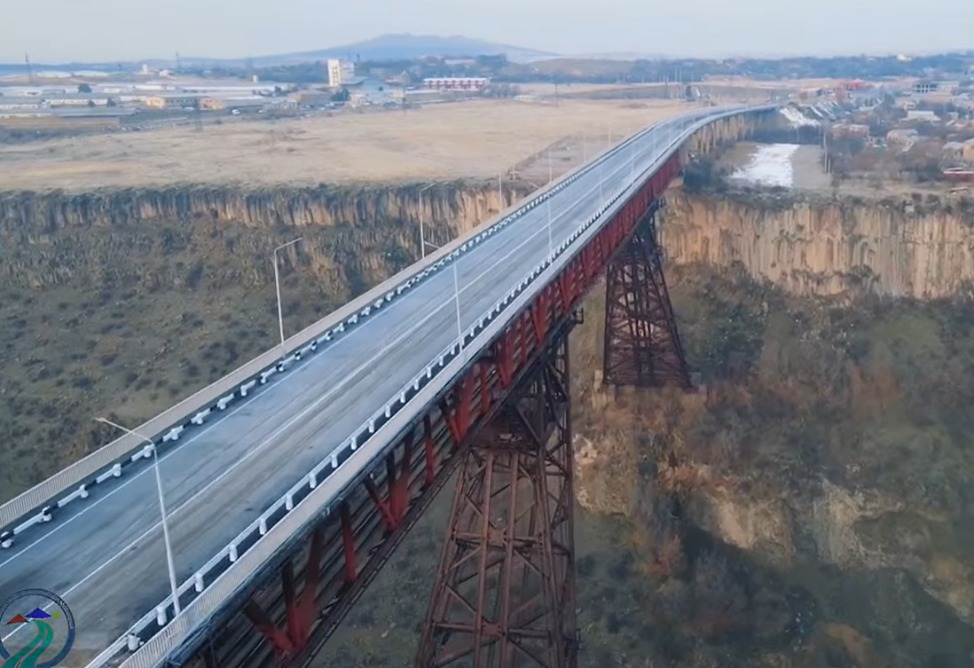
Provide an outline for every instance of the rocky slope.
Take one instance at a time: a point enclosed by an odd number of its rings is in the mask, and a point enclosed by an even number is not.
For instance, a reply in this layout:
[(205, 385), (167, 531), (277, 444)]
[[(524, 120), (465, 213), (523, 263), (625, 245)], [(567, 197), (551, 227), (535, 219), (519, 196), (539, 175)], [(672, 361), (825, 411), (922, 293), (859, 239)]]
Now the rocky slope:
[(845, 293), (916, 297), (925, 299), (946, 297), (969, 291), (974, 279), (974, 200), (943, 201), (934, 197), (904, 199), (868, 200), (850, 197), (832, 198), (799, 193), (741, 189), (717, 193), (673, 191), (668, 199), (670, 207), (662, 233), (668, 256), (675, 263), (701, 262), (722, 267), (739, 263), (754, 277), (768, 280), (798, 294), (833, 295)]
[(425, 221), (428, 239), (440, 243), (496, 214), (525, 192), (521, 186), (506, 192), (503, 204), (495, 185), (455, 182), (424, 189), (419, 184), (394, 188), (321, 186), (317, 188), (252, 190), (204, 187), (176, 187), (160, 190), (118, 190), (80, 194), (19, 192), (0, 195), (0, 279), (30, 288), (86, 284), (143, 285), (148, 288), (190, 289), (202, 281), (214, 288), (233, 283), (252, 285), (266, 280), (272, 247), (284, 236), (302, 236), (301, 263), (314, 275), (356, 291), (377, 282), (415, 257), (420, 217)]
[[(974, 424), (967, 408), (974, 399), (970, 283), (974, 269), (974, 206), (966, 202), (832, 200), (778, 192), (691, 193), (672, 189), (662, 228), (673, 300), (691, 365), (703, 376), (704, 384), (696, 394), (611, 390), (598, 387), (601, 319), (589, 318), (574, 339), (579, 502), (595, 511), (627, 516), (649, 589), (644, 614), (678, 638), (660, 652), (690, 665), (831, 666), (966, 666), (974, 659), (974, 543), (968, 528), (974, 518)], [(585, 312), (602, 313), (603, 303), (595, 294)]]

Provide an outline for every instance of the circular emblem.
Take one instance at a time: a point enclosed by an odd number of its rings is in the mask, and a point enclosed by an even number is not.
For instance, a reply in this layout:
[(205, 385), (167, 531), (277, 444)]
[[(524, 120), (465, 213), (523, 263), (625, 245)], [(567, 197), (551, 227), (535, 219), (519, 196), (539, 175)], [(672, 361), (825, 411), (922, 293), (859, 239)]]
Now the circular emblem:
[(22, 666), (31, 666), (35, 668), (53, 668), (66, 658), (75, 639), (75, 625), (73, 615), (64, 601), (56, 595), (44, 589), (26, 589), (16, 593), (0, 604), (0, 668), (18, 668)]

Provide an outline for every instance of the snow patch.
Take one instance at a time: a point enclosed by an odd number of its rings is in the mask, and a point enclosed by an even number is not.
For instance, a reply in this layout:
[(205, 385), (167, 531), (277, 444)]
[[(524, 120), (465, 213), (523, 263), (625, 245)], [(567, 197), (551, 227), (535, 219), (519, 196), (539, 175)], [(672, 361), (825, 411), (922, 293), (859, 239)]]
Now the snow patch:
[(731, 178), (744, 180), (758, 185), (792, 187), (794, 182), (794, 172), (792, 164), (792, 156), (799, 149), (799, 144), (772, 144), (759, 146), (757, 151), (753, 154), (749, 163), (732, 174)]
[(792, 107), (783, 107), (780, 111), (783, 116), (788, 120), (793, 127), (812, 126), (817, 126), (822, 123), (818, 120), (807, 117), (802, 111)]

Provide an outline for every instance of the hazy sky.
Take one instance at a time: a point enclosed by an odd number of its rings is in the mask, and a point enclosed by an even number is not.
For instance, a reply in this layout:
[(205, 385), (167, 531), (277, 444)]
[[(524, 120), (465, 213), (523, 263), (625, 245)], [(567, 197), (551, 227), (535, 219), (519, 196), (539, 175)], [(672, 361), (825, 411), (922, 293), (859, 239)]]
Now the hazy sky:
[(131, 59), (182, 56), (240, 57), (326, 48), (392, 32), (467, 36), (563, 53), (635, 52), (683, 55), (752, 55), (925, 52), (974, 47), (974, 0), (665, 0), (344, 0), (15, 0), (0, 0), (0, 62), (19, 62), (27, 51), (34, 62)]

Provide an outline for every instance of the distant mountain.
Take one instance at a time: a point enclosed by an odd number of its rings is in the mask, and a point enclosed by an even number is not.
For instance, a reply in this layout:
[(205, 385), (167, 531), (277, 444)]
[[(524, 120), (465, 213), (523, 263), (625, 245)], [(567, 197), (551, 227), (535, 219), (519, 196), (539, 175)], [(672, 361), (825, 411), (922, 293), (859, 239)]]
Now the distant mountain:
[(254, 66), (269, 66), (304, 62), (330, 58), (346, 58), (368, 60), (414, 59), (426, 56), (459, 57), (505, 54), (511, 61), (522, 61), (550, 57), (556, 54), (460, 36), (449, 36), (398, 34), (389, 34), (363, 41), (320, 50), (252, 58)]
[[(297, 64), (331, 58), (374, 60), (411, 59), (427, 56), (452, 57), (466, 57), (503, 54), (510, 60), (516, 62), (525, 62), (553, 57), (558, 54), (458, 36), (415, 35), (409, 34), (389, 34), (363, 41), (320, 50), (243, 58), (219, 58), (184, 56), (180, 60), (183, 67), (264, 67)], [(133, 62), (34, 64), (34, 70), (57, 70), (76, 71), (80, 69), (108, 72), (117, 71), (123, 68), (127, 71), (138, 69), (143, 64), (153, 68), (172, 68), (174, 64), (173, 60), (157, 59), (146, 59)], [(0, 74), (26, 74), (26, 66), (19, 63), (0, 64)]]

